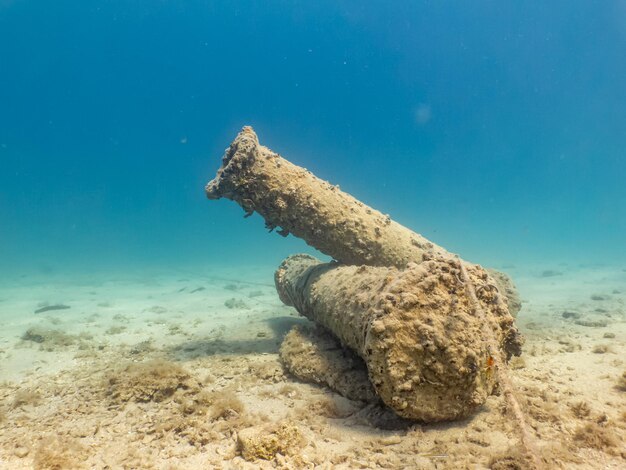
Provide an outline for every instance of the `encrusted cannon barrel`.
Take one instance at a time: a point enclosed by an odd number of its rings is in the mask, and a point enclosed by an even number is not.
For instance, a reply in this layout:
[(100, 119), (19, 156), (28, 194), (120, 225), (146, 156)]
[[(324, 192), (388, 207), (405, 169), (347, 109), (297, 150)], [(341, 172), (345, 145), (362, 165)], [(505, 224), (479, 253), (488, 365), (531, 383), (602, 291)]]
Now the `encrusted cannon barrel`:
[(276, 287), (283, 302), (296, 308), (300, 314), (330, 330), (343, 344), (358, 354), (366, 363), (370, 380), (382, 401), (402, 417), (429, 422), (452, 420), (467, 416), (485, 401), (497, 385), (496, 363), (503, 364), (506, 356), (520, 353), (521, 341), (511, 315), (500, 297), (491, 277), (479, 265), (466, 268), (478, 298), (497, 343), (497, 350), (492, 350), (491, 343), (484, 338), (483, 320), (476, 313), (460, 271), (460, 261), (449, 258), (437, 257), (419, 263), (410, 263), (403, 270), (393, 267), (348, 266), (337, 263), (322, 263), (309, 255), (294, 255), (283, 262), (275, 274)]
[[(251, 127), (244, 127), (226, 151), (216, 177), (206, 185), (206, 193), (209, 199), (227, 198), (236, 201), (249, 215), (256, 211), (265, 219), (266, 226), (271, 229), (279, 228), (278, 233), (285, 236), (291, 233), (320, 251), (347, 265), (392, 266), (404, 268), (411, 262), (420, 262), (433, 256), (454, 257), (449, 252), (417, 233), (395, 222), (388, 216), (368, 206), (331, 184), (317, 177), (304, 168), (295, 165), (259, 143), (257, 136)], [(504, 274), (494, 280), (507, 301), (512, 315), (516, 314), (520, 306), (514, 286)]]

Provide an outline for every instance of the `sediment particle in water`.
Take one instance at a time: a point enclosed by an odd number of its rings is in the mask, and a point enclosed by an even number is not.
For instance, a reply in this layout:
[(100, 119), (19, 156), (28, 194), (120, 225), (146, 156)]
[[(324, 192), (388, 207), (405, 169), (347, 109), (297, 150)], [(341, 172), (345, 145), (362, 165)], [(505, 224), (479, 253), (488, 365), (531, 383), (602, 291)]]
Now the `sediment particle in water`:
[(476, 266), (468, 270), (482, 306), (501, 350), (493, 351), (483, 336), (483, 326), (474, 313), (474, 307), (459, 274), (459, 262), (448, 259), (429, 260), (419, 264), (411, 263), (404, 271), (393, 267), (346, 266), (335, 263), (323, 264), (309, 255), (295, 255), (284, 261), (274, 275), (280, 299), (286, 304), (294, 306), (302, 315), (330, 330), (343, 344), (361, 357), (367, 366), (370, 380), (382, 401), (402, 417), (430, 422), (459, 419), (476, 410), (494, 391), (496, 384), (493, 355), (502, 354), (506, 359), (521, 352), (521, 340), (511, 316), (501, 298), (495, 295), (497, 287), (482, 268)]
[[(298, 167), (266, 147), (260, 145), (257, 136), (251, 127), (245, 126), (225, 152), (221, 165), (214, 179), (207, 184), (205, 189), (208, 199), (228, 198), (238, 203), (249, 216), (256, 211), (265, 219), (265, 225), (270, 231), (278, 228), (277, 232), (284, 237), (290, 234), (303, 239), (306, 243), (342, 263), (349, 265), (392, 266), (403, 268), (412, 262), (419, 263), (434, 256), (453, 258), (452, 254), (419, 234), (393, 221), (389, 215), (381, 213), (342, 191), (338, 187), (318, 178), (305, 168)], [(510, 314), (515, 315), (520, 305), (513, 297), (506, 297), (516, 289), (511, 283), (501, 287), (495, 279), (501, 294), (509, 305)]]

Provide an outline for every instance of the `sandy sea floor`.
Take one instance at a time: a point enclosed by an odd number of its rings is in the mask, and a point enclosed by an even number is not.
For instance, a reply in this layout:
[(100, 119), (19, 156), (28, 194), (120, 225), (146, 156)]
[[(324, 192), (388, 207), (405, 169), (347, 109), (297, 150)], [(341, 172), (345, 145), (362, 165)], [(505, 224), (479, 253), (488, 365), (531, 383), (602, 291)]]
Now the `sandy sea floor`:
[[(67, 469), (312, 468), (433, 468), (513, 468), (520, 440), (516, 425), (504, 408), (503, 397), (494, 396), (469, 420), (446, 424), (424, 425), (396, 420), (385, 410), (349, 401), (321, 387), (299, 382), (284, 371), (277, 354), (281, 339), (292, 326), (307, 322), (279, 301), (273, 286), (273, 267), (247, 267), (118, 276), (84, 276), (77, 280), (54, 275), (3, 280), (0, 286), (0, 469)], [(526, 339), (523, 357), (512, 360), (509, 373), (547, 469), (626, 468), (626, 375), (626, 321), (626, 266), (539, 266), (526, 268), (504, 267), (518, 284), (524, 303), (517, 322)], [(58, 304), (71, 308), (34, 312)], [(262, 454), (270, 460), (253, 458)]]

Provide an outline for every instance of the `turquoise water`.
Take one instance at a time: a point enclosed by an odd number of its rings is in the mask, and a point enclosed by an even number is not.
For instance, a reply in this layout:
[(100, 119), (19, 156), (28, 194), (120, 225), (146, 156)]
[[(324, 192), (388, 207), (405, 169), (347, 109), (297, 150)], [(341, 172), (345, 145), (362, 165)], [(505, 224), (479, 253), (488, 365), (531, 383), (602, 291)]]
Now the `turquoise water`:
[[(622, 469), (626, 458), (626, 92), (626, 4), (625, 0), (528, 2), (484, 0), (462, 1), (108, 0), (0, 0), (0, 470), (101, 469), (388, 469), (525, 468), (519, 452), (539, 455), (547, 469)], [(283, 338), (295, 326), (313, 325), (277, 296), (272, 275), (284, 257), (303, 251), (326, 259), (299, 239), (268, 233), (259, 214), (246, 219), (240, 206), (229, 200), (208, 201), (203, 190), (220, 166), (222, 153), (245, 124), (253, 126), (261, 143), (461, 257), (508, 273), (518, 287), (522, 308), (514, 322), (526, 341), (522, 356), (494, 364), (492, 344), (477, 352), (441, 341), (440, 351), (485, 355), (485, 378), (495, 370), (504, 394), (488, 396), (470, 417), (450, 423), (403, 422), (381, 403), (356, 401), (332, 388), (354, 368), (365, 378), (367, 364), (347, 359), (330, 332), (316, 340)], [(408, 313), (419, 315), (423, 300), (440, 307), (424, 324), (444, 324), (471, 337), (475, 309), (461, 321), (448, 321), (469, 294), (450, 290), (450, 300), (420, 298)], [(419, 359), (406, 370), (408, 390), (421, 380)], [(350, 300), (366, 309), (368, 280)], [(372, 295), (368, 312), (373, 312), (395, 300)], [(398, 324), (398, 343), (411, 344), (401, 326), (419, 324), (409, 317)], [(247, 452), (257, 439), (279, 447), (263, 452)], [(504, 412), (517, 398), (523, 419)], [(473, 374), (478, 366), (472, 361), (458, 370)], [(433, 348), (415, 339), (415, 352)], [(302, 378), (290, 358), (311, 374)]]
[(278, 263), (284, 256), (305, 248), (301, 241), (265, 234), (259, 217), (244, 221), (241, 210), (229, 201), (206, 202), (202, 188), (216, 171), (222, 152), (244, 123), (254, 126), (262, 143), (437, 242), (469, 259), (493, 265), (539, 261), (582, 263), (622, 263), (626, 257), (626, 184), (626, 106), (626, 7), (623, 2), (552, 2), (548, 5), (511, 2), (345, 2), (166, 1), (54, 2), (6, 0), (0, 1), (0, 269), (7, 272), (119, 269), (134, 267), (218, 263)]

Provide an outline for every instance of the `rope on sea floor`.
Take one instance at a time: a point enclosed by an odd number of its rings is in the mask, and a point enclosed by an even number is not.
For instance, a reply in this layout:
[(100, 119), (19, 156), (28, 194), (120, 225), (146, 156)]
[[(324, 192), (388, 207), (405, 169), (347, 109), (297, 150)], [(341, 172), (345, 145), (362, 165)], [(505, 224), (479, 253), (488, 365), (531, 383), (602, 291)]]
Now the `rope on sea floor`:
[(484, 337), (493, 353), (494, 362), (497, 378), (504, 395), (505, 400), (510, 408), (519, 428), (521, 444), (524, 451), (533, 469), (538, 470), (542, 469), (543, 465), (536, 449), (535, 441), (528, 428), (524, 414), (514, 393), (514, 387), (508, 375), (506, 366), (501, 359), (500, 349), (492, 329), (486, 320), (486, 316), (477, 297), (474, 285), (469, 276), (463, 263), (457, 255), (457, 259), (462, 277), (474, 309), (481, 323)]

